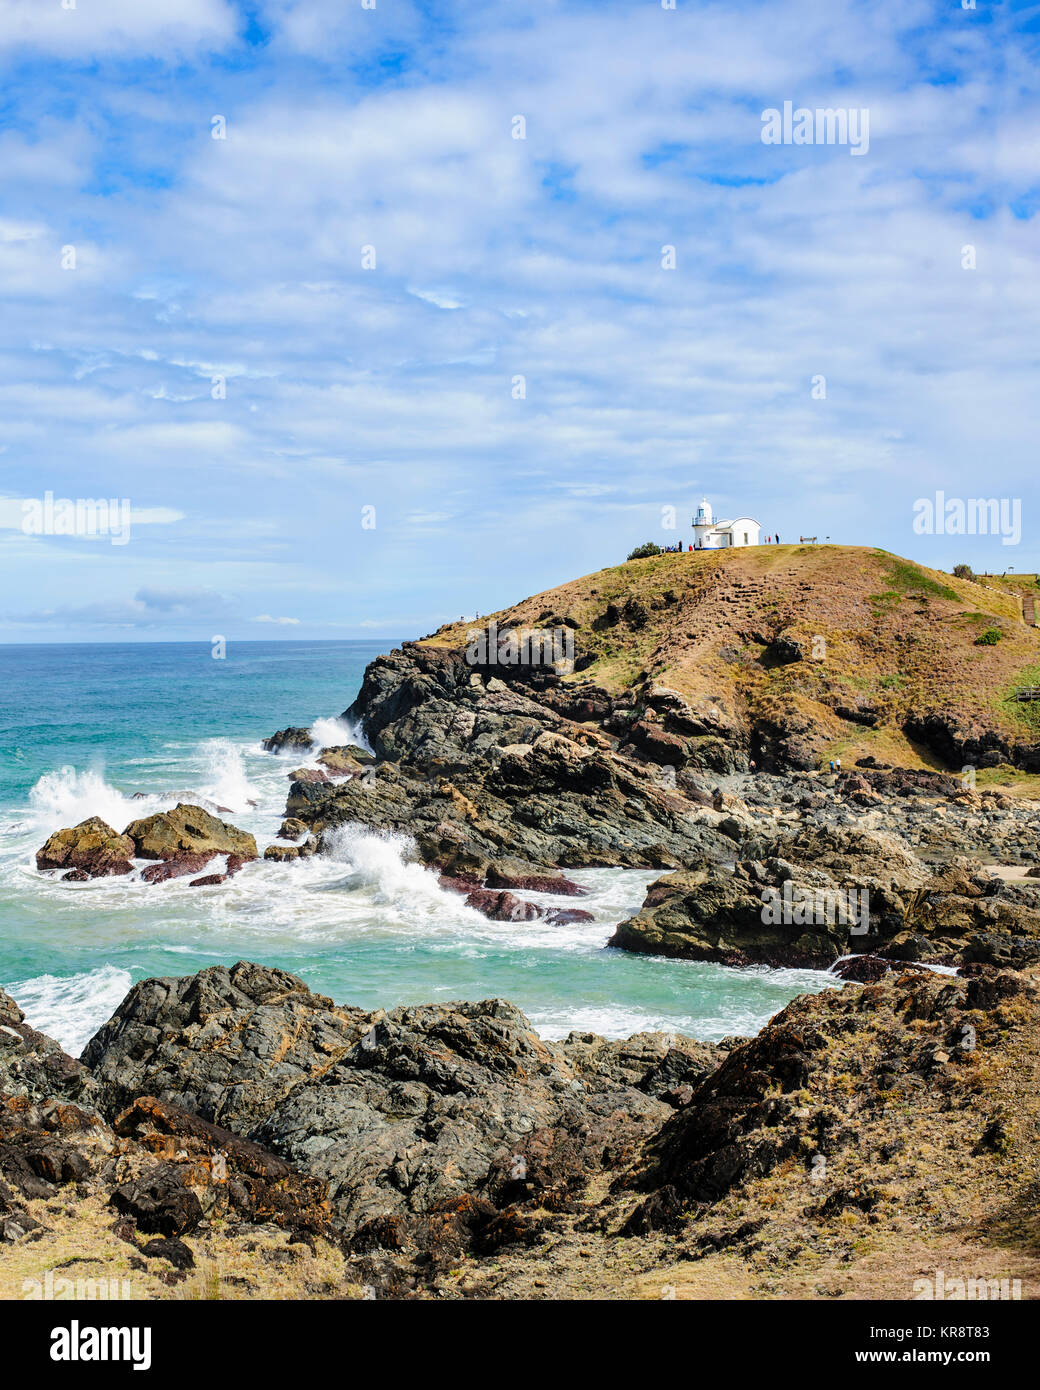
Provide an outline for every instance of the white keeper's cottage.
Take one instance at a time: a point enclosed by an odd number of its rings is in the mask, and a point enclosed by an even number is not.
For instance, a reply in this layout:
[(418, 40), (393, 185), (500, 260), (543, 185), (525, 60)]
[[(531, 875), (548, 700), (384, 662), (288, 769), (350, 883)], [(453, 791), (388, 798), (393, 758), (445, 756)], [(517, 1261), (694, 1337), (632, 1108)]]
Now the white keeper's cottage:
[(751, 518), (741, 517), (731, 520), (714, 520), (711, 506), (705, 497), (700, 504), (693, 520), (695, 550), (711, 550), (737, 546), (752, 546), (760, 544), (761, 525)]

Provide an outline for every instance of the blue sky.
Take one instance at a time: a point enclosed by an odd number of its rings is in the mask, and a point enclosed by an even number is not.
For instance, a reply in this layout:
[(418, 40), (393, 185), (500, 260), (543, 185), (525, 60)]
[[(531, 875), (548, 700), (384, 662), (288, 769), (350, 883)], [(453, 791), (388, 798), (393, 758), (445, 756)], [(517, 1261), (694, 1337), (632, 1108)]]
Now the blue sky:
[[(723, 513), (751, 513), (768, 532), (882, 546), (932, 564), (1036, 571), (1037, 427), (1040, 4), (947, 0), (792, 0), (661, 5), (660, 0), (409, 3), (405, 0), (148, 0), (0, 0), (0, 642), (413, 636), (618, 561), (638, 542), (683, 536), (702, 493)], [(128, 498), (134, 510), (130, 541), (22, 533), (22, 503), (50, 492), (57, 498)], [(935, 494), (1019, 499), (1023, 539), (915, 535), (914, 501)], [(762, 111), (784, 105), (869, 111), (869, 147), (763, 144)], [(682, 530), (662, 530), (665, 507), (676, 507)], [(662, 246), (675, 246), (675, 269), (662, 268)]]

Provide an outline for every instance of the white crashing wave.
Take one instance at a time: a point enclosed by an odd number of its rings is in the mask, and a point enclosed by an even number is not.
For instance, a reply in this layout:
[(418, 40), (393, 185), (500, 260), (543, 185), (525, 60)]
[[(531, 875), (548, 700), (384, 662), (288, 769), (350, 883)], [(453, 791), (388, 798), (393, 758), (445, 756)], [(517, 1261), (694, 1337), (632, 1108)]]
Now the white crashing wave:
[(242, 812), (258, 800), (258, 794), (251, 784), (245, 768), (242, 752), (230, 739), (209, 739), (203, 744), (200, 754), (203, 765), (203, 777), (208, 778), (200, 787), (200, 798), (233, 812)]
[(440, 886), (435, 872), (408, 858), (414, 851), (414, 842), (406, 835), (392, 832), (374, 833), (358, 825), (345, 825), (325, 834), (326, 856), (337, 862), (348, 864), (357, 878), (357, 886), (372, 889), (376, 902), (396, 907), (411, 915), (417, 910), (446, 910), (456, 917), (461, 913), (479, 916), (464, 905), (458, 895)]
[(152, 795), (137, 797), (128, 796), (106, 782), (103, 774), (97, 770), (79, 771), (70, 766), (42, 775), (28, 795), (38, 828), (47, 832), (75, 825), (93, 816), (98, 816), (120, 831), (132, 820), (172, 806), (175, 799), (170, 796)]
[(371, 750), (359, 726), (341, 717), (323, 717), (315, 720), (311, 726), (311, 735), (314, 745), (319, 748), (332, 747), (350, 744), (355, 744), (371, 752)]
[(128, 970), (108, 964), (87, 972), (67, 977), (44, 975), (3, 986), (25, 1012), (27, 1022), (37, 1030), (57, 1040), (66, 1051), (76, 1057), (102, 1023), (110, 1017), (131, 987), (132, 979)]

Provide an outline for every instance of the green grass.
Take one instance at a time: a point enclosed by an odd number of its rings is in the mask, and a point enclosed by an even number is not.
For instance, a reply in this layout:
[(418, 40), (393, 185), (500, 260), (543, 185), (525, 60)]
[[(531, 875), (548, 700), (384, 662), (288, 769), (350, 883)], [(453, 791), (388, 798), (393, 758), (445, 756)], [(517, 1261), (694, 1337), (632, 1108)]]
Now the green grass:
[(887, 579), (893, 590), (901, 594), (908, 594), (931, 596), (958, 602), (959, 596), (955, 590), (931, 578), (913, 563), (880, 550), (874, 553), (885, 563)]
[(998, 708), (1032, 733), (1040, 733), (1040, 701), (1026, 702), (1018, 702), (1015, 698), (1016, 692), (1023, 687), (1032, 686), (1040, 686), (1040, 662), (1024, 668), (996, 702)]

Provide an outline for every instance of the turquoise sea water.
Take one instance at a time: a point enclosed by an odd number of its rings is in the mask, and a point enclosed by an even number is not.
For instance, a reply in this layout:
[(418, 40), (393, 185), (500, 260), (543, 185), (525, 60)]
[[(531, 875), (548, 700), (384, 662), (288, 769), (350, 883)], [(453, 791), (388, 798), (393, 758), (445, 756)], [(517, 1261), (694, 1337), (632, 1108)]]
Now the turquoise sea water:
[(97, 814), (121, 831), (130, 820), (185, 800), (229, 808), (224, 817), (255, 834), (261, 849), (276, 837), (289, 784), (285, 773), (309, 759), (265, 754), (259, 739), (285, 725), (315, 725), (325, 744), (357, 737), (335, 720), (357, 693), (365, 666), (388, 643), (345, 641), (230, 643), (225, 661), (212, 660), (210, 644), (142, 644), (79, 646), (0, 646), (0, 981), (23, 1006), (31, 1022), (77, 1052), (136, 980), (152, 975), (186, 974), (211, 964), (247, 958), (289, 969), (337, 1001), (370, 1007), (501, 995), (522, 1006), (543, 1036), (560, 1037), (575, 1027), (620, 1037), (642, 1029), (678, 1030), (707, 1039), (755, 1031), (793, 995), (835, 983), (817, 972), (733, 969), (647, 958), (604, 949), (615, 923), (639, 908), (650, 873), (598, 869), (573, 875), (592, 890), (581, 905), (595, 912), (595, 923), (567, 927), (490, 923), (438, 886), (433, 875), (409, 860), (407, 840), (344, 829), (333, 856), (287, 865), (252, 863), (225, 886), (191, 889), (185, 878), (157, 886), (126, 878), (68, 885), (35, 871), (34, 854), (52, 830)]

